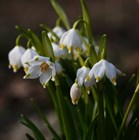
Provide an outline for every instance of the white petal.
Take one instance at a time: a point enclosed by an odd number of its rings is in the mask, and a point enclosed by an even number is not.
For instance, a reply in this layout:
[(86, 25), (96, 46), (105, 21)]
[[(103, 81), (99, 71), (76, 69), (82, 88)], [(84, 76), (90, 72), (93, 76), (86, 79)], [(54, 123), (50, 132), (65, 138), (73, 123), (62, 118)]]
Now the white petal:
[(29, 63), (28, 61), (29, 65), (40, 65), (44, 62), (46, 62), (48, 65), (52, 62), (48, 61), (50, 60), (50, 58), (37, 55), (33, 57), (34, 58), (29, 61)]
[(78, 83), (74, 83), (71, 88), (70, 91), (70, 96), (73, 104), (77, 104), (79, 99), (81, 95), (81, 90), (77, 84)]
[(26, 79), (33, 79), (38, 78), (41, 74), (42, 73), (41, 70), (40, 65), (33, 65), (35, 66), (30, 66), (28, 70), (26, 75), (23, 77)]
[(82, 41), (79, 35), (75, 29), (71, 29), (69, 30), (63, 34), (60, 40), (60, 45), (63, 45), (67, 47), (69, 51), (70, 53), (73, 48), (76, 49), (81, 49), (82, 47)]
[(43, 72), (40, 76), (39, 80), (41, 84), (45, 87), (49, 80), (51, 79), (52, 75), (52, 70), (50, 68), (45, 72)]
[(13, 67), (15, 66), (19, 68), (22, 66), (21, 59), (22, 56), (25, 51), (25, 49), (21, 46), (16, 46), (9, 52), (8, 56), (10, 65)]
[(52, 43), (52, 45), (55, 57), (58, 57), (56, 58), (60, 57), (61, 53), (60, 55), (60, 50), (58, 45), (56, 43)]
[(91, 79), (84, 81), (84, 86), (88, 89), (90, 89), (92, 86), (96, 84), (94, 76), (92, 77), (91, 78)]
[(59, 26), (57, 26), (53, 28), (53, 31), (60, 39), (61, 37), (65, 31), (64, 29)]
[(84, 67), (80, 68), (77, 70), (77, 74), (76, 75), (77, 79), (78, 79), (82, 72), (83, 68)]
[(52, 81), (56, 80), (55, 79), (56, 72), (56, 68), (54, 63), (50, 63), (52, 64), (49, 66), (52, 71), (51, 77), (52, 75)]
[(93, 69), (94, 77), (96, 78), (96, 82), (98, 82), (101, 78), (102, 80), (103, 75), (104, 77), (105, 69), (104, 60), (101, 60), (95, 64), (92, 69)]
[(77, 77), (78, 85), (81, 86), (82, 86), (84, 81), (88, 74), (90, 70), (90, 69), (84, 66), (82, 68), (78, 69), (77, 73)]
[(69, 47), (73, 46), (74, 49), (80, 48), (81, 50), (82, 46), (82, 41), (79, 35), (75, 29), (71, 29), (70, 31), (69, 29), (69, 32), (67, 36), (67, 40), (66, 44), (67, 42), (67, 47)]
[(64, 44), (65, 45), (64, 41), (68, 33), (68, 32), (69, 31), (65, 32), (62, 36), (60, 40), (60, 45)]
[(56, 61), (55, 63), (56, 73), (58, 74), (62, 73), (63, 69), (61, 64), (59, 64), (61, 63)]
[(116, 67), (112, 64), (108, 62), (105, 63), (106, 67), (106, 75), (111, 82), (115, 85), (116, 85), (116, 80), (115, 82), (116, 78)]
[(34, 50), (30, 48), (28, 48), (22, 56), (21, 61), (23, 66), (26, 67), (28, 65), (26, 64), (29, 60), (33, 59), (34, 55), (35, 56), (39, 54)]

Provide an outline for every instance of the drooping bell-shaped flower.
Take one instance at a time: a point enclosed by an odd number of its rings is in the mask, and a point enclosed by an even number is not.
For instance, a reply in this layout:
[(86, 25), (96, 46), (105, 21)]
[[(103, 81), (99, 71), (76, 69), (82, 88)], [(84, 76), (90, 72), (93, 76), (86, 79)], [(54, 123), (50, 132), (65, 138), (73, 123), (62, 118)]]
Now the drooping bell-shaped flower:
[(61, 37), (65, 31), (62, 27), (58, 26), (55, 26), (53, 29), (53, 31), (60, 39)]
[(77, 104), (80, 98), (82, 92), (80, 88), (77, 83), (74, 83), (71, 87), (70, 91), (70, 95), (72, 102), (74, 105)]
[(78, 85), (81, 86), (83, 85), (88, 74), (90, 70), (91, 69), (85, 66), (82, 67), (77, 70), (76, 78), (77, 78)]
[[(57, 36), (57, 37), (61, 38), (61, 37), (65, 31), (62, 27), (58, 26), (55, 26), (52, 30)], [(48, 32), (48, 36), (52, 41), (56, 41), (56, 37), (50, 32)]]
[(34, 56), (38, 55), (38, 54), (34, 49), (30, 48), (28, 48), (24, 53), (21, 58), (21, 61), (24, 68), (24, 70), (26, 73), (29, 67), (28, 62), (32, 59), (33, 59)]
[(39, 78), (40, 83), (42, 84), (44, 88), (45, 88), (50, 79), (53, 80), (54, 80), (55, 74), (56, 76), (55, 64), (50, 61), (48, 57), (38, 56), (36, 56), (28, 62), (29, 66), (28, 70), (25, 76), (24, 75), (24, 79), (34, 79)]
[(96, 81), (97, 82), (98, 82), (102, 79), (105, 74), (109, 80), (115, 85), (116, 85), (116, 74), (125, 75), (111, 63), (106, 60), (103, 59), (101, 60), (95, 64), (94, 65), (90, 72), (89, 73), (87, 77), (88, 80), (94, 77), (95, 77)]
[(58, 45), (59, 44), (53, 43), (52, 44), (52, 45), (54, 53), (55, 58), (59, 59), (60, 58), (66, 58), (68, 56), (68, 52), (65, 47), (65, 49), (60, 49)]
[(62, 36), (60, 40), (60, 48), (62, 49), (66, 47), (67, 47), (69, 53), (71, 53), (72, 50), (76, 50), (77, 51), (82, 50), (82, 42), (81, 38), (78, 33), (76, 29), (73, 28), (65, 32)]
[(14, 73), (15, 72), (22, 66), (21, 59), (22, 55), (24, 54), (25, 50), (22, 46), (16, 46), (9, 52), (8, 56), (9, 62), (9, 68), (13, 68)]

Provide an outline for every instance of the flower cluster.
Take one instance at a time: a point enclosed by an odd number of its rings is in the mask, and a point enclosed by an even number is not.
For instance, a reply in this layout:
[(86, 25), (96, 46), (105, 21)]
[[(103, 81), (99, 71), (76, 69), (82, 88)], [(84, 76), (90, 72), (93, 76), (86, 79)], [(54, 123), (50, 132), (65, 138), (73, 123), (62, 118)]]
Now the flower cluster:
[[(69, 140), (76, 139), (74, 140), (81, 139), (87, 140), (94, 139), (102, 140), (109, 139), (127, 139), (129, 135), (130, 135), (129, 139), (138, 139), (139, 118), (138, 120), (139, 112), (137, 101), (139, 90), (139, 71), (136, 77), (136, 88), (128, 106), (125, 110), (125, 102), (127, 104), (125, 97), (129, 97), (131, 94), (129, 89), (135, 77), (133, 76), (127, 86), (123, 91), (123, 94), (117, 94), (119, 89), (117, 87), (117, 75), (125, 76), (117, 67), (108, 60), (107, 55), (108, 40), (106, 34), (104, 34), (99, 38), (95, 39), (91, 26), (91, 21), (85, 0), (81, 0), (82, 18), (78, 19), (71, 27), (65, 12), (58, 2), (57, 0), (50, 0), (51, 3), (59, 17), (54, 28), (50, 29), (47, 25), (41, 24), (41, 28), (44, 28), (40, 37), (30, 29), (28, 30), (22, 28), (18, 26), (16, 27), (20, 33), (16, 40), (16, 46), (8, 53), (9, 63), (9, 68), (13, 68), (14, 73), (15, 72), (22, 67), (25, 73), (24, 79), (34, 79), (38, 78), (43, 87), (46, 88), (50, 95), (56, 112), (60, 127), (59, 126), (60, 133), (56, 132), (40, 109), (33, 103), (45, 125), (50, 131), (52, 135), (51, 139), (60, 140), (64, 139)], [(36, 126), (26, 117), (22, 116), (23, 123), (31, 129), (35, 137), (33, 137), (27, 134), (28, 139), (40, 139), (45, 140), (45, 138)], [(27, 47), (22, 47), (19, 42), (22, 37), (27, 38)], [(129, 134), (129, 129), (132, 134), (132, 135)], [(69, 101), (71, 98), (71, 104)], [(77, 105), (74, 108), (73, 105)]]
[[(89, 89), (98, 82), (106, 75), (106, 77), (110, 80), (112, 84), (116, 86), (116, 74), (122, 75), (124, 76), (125, 74), (123, 73), (118, 69), (111, 63), (106, 60), (102, 59), (100, 61), (93, 65), (92, 69), (91, 69), (88, 67), (84, 66), (78, 69), (77, 72), (76, 76), (77, 82), (77, 84), (79, 87), (84, 86), (85, 86), (85, 87), (88, 91), (89, 94)], [(77, 101), (73, 104), (78, 103), (79, 97), (80, 99), (81, 94), (78, 93), (78, 90), (76, 93), (73, 89), (73, 93), (71, 95), (72, 100), (76, 100)], [(71, 87), (77, 89), (77, 85), (76, 87), (74, 86)], [(76, 83), (72, 84), (74, 85)]]
[[(46, 85), (50, 79), (54, 80), (55, 74), (56, 74), (55, 69), (55, 64), (50, 61), (49, 58), (41, 56), (33, 48), (29, 48), (25, 50), (22, 46), (15, 46), (9, 53), (8, 58), (9, 56), (9, 65), (10, 69), (12, 67), (15, 73), (20, 67), (24, 66), (23, 67), (26, 74), (24, 77), (24, 79), (34, 79), (40, 77), (39, 79), (41, 84), (44, 86), (42, 87), (46, 87)], [(59, 72), (61, 68), (60, 66), (56, 66)], [(57, 63), (56, 65), (58, 65)]]
[[(23, 79), (32, 79), (39, 78), (40, 82), (43, 86), (45, 88), (50, 79), (54, 80), (56, 73), (58, 74), (62, 73), (63, 69), (61, 64), (59, 60), (62, 58), (67, 59), (71, 57), (71, 55), (74, 55), (73, 60), (75, 57), (75, 53), (79, 54), (78, 55), (78, 56), (75, 60), (81, 55), (88, 50), (87, 45), (84, 43), (88, 44), (88, 39), (85, 37), (81, 37), (76, 29), (72, 28), (67, 31), (60, 27), (56, 27), (52, 29), (54, 30), (53, 31), (60, 40), (61, 41), (57, 42), (55, 37), (52, 33), (48, 32), (49, 39), (51, 40), (53, 51), (55, 58), (55, 62), (51, 62), (49, 57), (40, 56), (36, 50), (32, 47), (25, 50), (22, 46), (17, 46), (12, 49), (9, 53), (9, 62), (10, 62), (9, 66), (13, 68), (15, 73), (22, 65), (26, 74)], [(71, 89), (70, 94), (72, 101), (73, 104), (77, 104), (82, 92), (80, 88), (83, 86), (88, 90), (88, 94), (92, 86), (97, 84), (95, 83), (99, 82), (105, 75), (111, 81), (113, 85), (116, 85), (116, 74), (124, 75), (123, 74), (120, 70), (119, 70), (111, 63), (109, 62), (105, 59), (100, 59), (99, 61), (94, 64), (92, 68), (87, 67), (83, 66), (77, 70), (77, 72), (76, 76), (77, 82), (72, 85)], [(97, 49), (100, 47), (95, 47), (96, 54), (98, 55), (99, 50)], [(86, 58), (88, 55), (87, 53)], [(83, 41), (85, 40), (86, 42)]]

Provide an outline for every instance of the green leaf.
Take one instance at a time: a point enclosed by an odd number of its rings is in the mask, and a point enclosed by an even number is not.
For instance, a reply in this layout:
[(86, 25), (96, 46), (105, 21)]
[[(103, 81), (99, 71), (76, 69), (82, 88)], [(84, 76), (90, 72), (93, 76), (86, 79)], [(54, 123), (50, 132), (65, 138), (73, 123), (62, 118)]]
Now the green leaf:
[(58, 101), (59, 108), (59, 112), (60, 111), (63, 123), (64, 132), (66, 139), (67, 140), (77, 140), (77, 139), (74, 126), (73, 120), (69, 107), (68, 109), (68, 105), (66, 101), (59, 85), (57, 85), (56, 88), (56, 93)]
[(137, 72), (137, 76), (136, 85), (138, 85), (139, 83), (139, 68), (138, 66)]
[[(108, 110), (108, 112), (110, 116), (111, 121), (113, 124), (115, 130), (118, 134), (118, 129), (115, 118), (114, 110), (111, 103), (109, 101), (108, 96), (110, 95), (106, 95), (107, 93), (106, 92), (105, 96), (106, 103), (105, 101), (106, 105), (106, 106)], [(113, 92), (113, 94), (114, 94), (114, 93)]]
[(44, 31), (42, 31), (42, 40), (43, 48), (45, 55), (46, 56), (51, 57), (53, 62), (55, 61), (55, 59), (52, 45), (48, 36), (46, 32)]
[(124, 89), (122, 94), (123, 94), (122, 98), (122, 102), (123, 104), (121, 105), (124, 105), (126, 101), (126, 100), (130, 94), (132, 90), (132, 88), (131, 88), (135, 79), (135, 74), (132, 74), (132, 75), (128, 81)]
[(47, 119), (45, 115), (37, 105), (33, 99), (31, 99), (32, 103), (34, 107), (38, 113), (40, 117), (44, 123), (45, 125), (46, 123), (46, 126), (50, 131), (53, 136), (56, 140), (60, 140), (60, 138), (56, 132), (52, 127), (48, 120)]
[(98, 116), (96, 116), (88, 128), (83, 140), (90, 140), (94, 138), (95, 130), (96, 125)]
[(44, 56), (43, 48), (40, 38), (30, 29), (28, 29), (29, 35), (30, 33), (30, 38), (32, 42), (32, 43), (37, 51), (40, 55)]
[(91, 59), (93, 56), (94, 61), (97, 62), (97, 56), (95, 50), (95, 42), (92, 32), (91, 21), (88, 10), (86, 5), (85, 0), (80, 0), (82, 9), (83, 19), (84, 20), (86, 24), (84, 24), (85, 32), (89, 42), (89, 48), (90, 46), (89, 50)]
[[(50, 32), (55, 38), (57, 43), (58, 41), (59, 43), (60, 38), (55, 34), (51, 28), (46, 25), (42, 24), (40, 26), (48, 32)], [(55, 41), (55, 40), (54, 39), (54, 41)]]
[(30, 39), (30, 34), (27, 32), (29, 31), (27, 31), (20, 26), (17, 26), (16, 24), (15, 28), (24, 36), (28, 39)]
[(86, 34), (88, 38), (90, 44), (92, 44), (93, 38), (92, 32), (91, 21), (88, 10), (86, 4), (84, 0), (80, 0), (81, 2), (82, 9), (83, 19), (84, 20), (86, 24), (84, 24), (84, 26), (86, 30), (85, 29), (86, 33)]
[(26, 135), (27, 139), (30, 140), (35, 140), (31, 135), (27, 134)]
[(51, 3), (56, 12), (60, 18), (67, 29), (71, 29), (70, 28), (69, 22), (67, 16), (65, 12), (61, 6), (57, 1), (58, 0), (51, 0)]
[(64, 136), (64, 132), (63, 123), (62, 121), (63, 121), (61, 115), (60, 110), (56, 96), (56, 90), (52, 81), (50, 81), (47, 86), (47, 88), (49, 92), (52, 99), (52, 101), (54, 105), (55, 111), (56, 111), (59, 123), (62, 136), (63, 134)]
[(136, 87), (136, 88), (132, 97), (128, 105), (125, 113), (121, 124), (120, 128), (118, 132), (117, 139), (115, 140), (118, 140), (122, 132), (126, 122), (128, 115), (131, 110), (131, 109), (137, 100), (137, 96), (139, 96), (139, 83)]
[(21, 120), (22, 118), (21, 123), (22, 123), (32, 130), (33, 133), (36, 139), (37, 140), (45, 140), (45, 138), (38, 128), (37, 127), (33, 122), (23, 115), (21, 116)]

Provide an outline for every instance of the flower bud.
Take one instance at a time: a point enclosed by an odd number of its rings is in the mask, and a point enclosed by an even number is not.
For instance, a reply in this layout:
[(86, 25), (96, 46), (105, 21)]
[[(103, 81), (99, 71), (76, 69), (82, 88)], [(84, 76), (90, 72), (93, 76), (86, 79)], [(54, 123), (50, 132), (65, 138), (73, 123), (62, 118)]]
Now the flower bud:
[(70, 95), (72, 102), (74, 105), (77, 104), (80, 98), (81, 94), (81, 90), (77, 83), (74, 83), (71, 88), (70, 91)]

